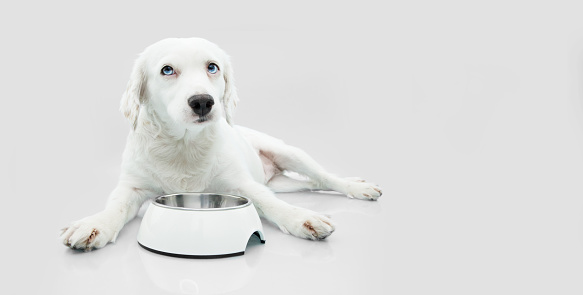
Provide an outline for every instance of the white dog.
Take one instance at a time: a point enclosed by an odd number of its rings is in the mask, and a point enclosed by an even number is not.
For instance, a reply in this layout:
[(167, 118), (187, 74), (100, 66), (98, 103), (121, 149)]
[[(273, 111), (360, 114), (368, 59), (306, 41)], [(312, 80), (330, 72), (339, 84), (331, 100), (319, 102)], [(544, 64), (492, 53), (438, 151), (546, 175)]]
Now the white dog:
[[(358, 179), (340, 178), (328, 173), (302, 150), (285, 144), (280, 140), (253, 130), (233, 125), (233, 115), (238, 99), (229, 58), (223, 50), (207, 40), (196, 38), (174, 38), (160, 41), (146, 48), (136, 61), (128, 85), (121, 102), (121, 110), (131, 123), (132, 127), (123, 156), (122, 169), (118, 185), (110, 195), (105, 210), (75, 222), (60, 233), (63, 243), (71, 248), (87, 250), (104, 247), (108, 242), (113, 242), (124, 225), (135, 217), (143, 202), (159, 195), (182, 192), (211, 192), (243, 195), (251, 198), (260, 215), (275, 224), (284, 232), (298, 237), (315, 240), (324, 239), (336, 229), (328, 216), (288, 204), (276, 198), (273, 192), (287, 192), (307, 190), (334, 190), (353, 198), (375, 200), (381, 196), (381, 188)], [(298, 173), (308, 179), (291, 178), (286, 171)]]

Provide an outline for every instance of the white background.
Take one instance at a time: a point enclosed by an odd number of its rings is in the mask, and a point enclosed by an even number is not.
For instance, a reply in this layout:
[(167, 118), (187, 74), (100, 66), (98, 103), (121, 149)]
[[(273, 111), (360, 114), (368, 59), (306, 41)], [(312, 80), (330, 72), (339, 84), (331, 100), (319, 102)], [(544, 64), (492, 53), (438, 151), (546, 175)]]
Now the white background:
[[(0, 220), (2, 225), (0, 265), (2, 294), (424, 294), (581, 294), (583, 269), (583, 157), (583, 6), (573, 1), (400, 1), (404, 4), (361, 1), (348, 5), (338, 1), (194, 2), (168, 1), (156, 5), (141, 1), (128, 3), (37, 1), (0, 4), (2, 106), (0, 112), (2, 143), (0, 147), (2, 201)], [(139, 248), (135, 240), (140, 218), (128, 223), (114, 245), (85, 254), (66, 249), (57, 238), (59, 230), (71, 222), (101, 210), (116, 181), (129, 124), (117, 110), (136, 55), (148, 45), (166, 37), (204, 37), (218, 44), (232, 56), (241, 100), (235, 122), (271, 134), (307, 151), (333, 174), (359, 176), (383, 186), (384, 196), (377, 202), (354, 201), (336, 194), (280, 194), (282, 200), (332, 215), (338, 230), (324, 242), (304, 241), (281, 233), (265, 221), (266, 245), (250, 245), (245, 256), (218, 260), (185, 260), (156, 255)]]

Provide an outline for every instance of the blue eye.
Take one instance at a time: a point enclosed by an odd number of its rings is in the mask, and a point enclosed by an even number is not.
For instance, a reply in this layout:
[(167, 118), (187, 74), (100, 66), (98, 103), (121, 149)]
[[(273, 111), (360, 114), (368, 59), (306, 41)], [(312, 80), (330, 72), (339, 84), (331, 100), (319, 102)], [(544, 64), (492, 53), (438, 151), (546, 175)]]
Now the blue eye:
[(161, 73), (164, 75), (173, 75), (175, 73), (173, 68), (169, 66), (165, 66), (161, 69)]
[(219, 68), (216, 64), (212, 63), (209, 64), (207, 69), (210, 74), (214, 74), (218, 72)]

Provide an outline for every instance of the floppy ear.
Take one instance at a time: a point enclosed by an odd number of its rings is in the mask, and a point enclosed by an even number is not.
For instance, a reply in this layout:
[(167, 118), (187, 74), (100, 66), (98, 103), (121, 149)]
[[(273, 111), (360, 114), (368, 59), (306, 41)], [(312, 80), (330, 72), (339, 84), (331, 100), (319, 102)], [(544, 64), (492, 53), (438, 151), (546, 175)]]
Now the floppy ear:
[(223, 76), (225, 80), (225, 92), (223, 96), (223, 104), (225, 116), (227, 121), (230, 125), (234, 125), (233, 119), (234, 111), (239, 100), (237, 92), (234, 81), (233, 71), (229, 56), (227, 57), (225, 62)]
[(137, 121), (140, 109), (140, 105), (144, 100), (143, 96), (146, 83), (146, 79), (143, 67), (142, 57), (140, 56), (135, 63), (126, 89), (122, 97), (120, 105), (120, 110), (132, 125), (133, 130), (135, 130), (137, 126)]

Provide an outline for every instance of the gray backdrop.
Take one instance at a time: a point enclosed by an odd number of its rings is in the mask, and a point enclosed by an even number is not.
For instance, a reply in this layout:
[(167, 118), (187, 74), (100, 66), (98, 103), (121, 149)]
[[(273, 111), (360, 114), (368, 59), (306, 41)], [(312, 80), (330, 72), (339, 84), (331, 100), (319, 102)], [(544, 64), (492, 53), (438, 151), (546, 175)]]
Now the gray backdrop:
[[(271, 227), (266, 253), (283, 249), (281, 254), (266, 255), (254, 278), (228, 292), (246, 294), (261, 286), (268, 293), (351, 292), (413, 294), (445, 292), (449, 294), (580, 293), (583, 257), (582, 221), (583, 127), (583, 23), (579, 1), (486, 1), (470, 4), (464, 1), (404, 1), (400, 3), (323, 1), (261, 2), (127, 1), (121, 2), (36, 1), (0, 4), (2, 106), (0, 112), (2, 137), (0, 179), (5, 198), (1, 207), (3, 287), (19, 294), (31, 290), (47, 293), (142, 293), (163, 294), (166, 289), (133, 272), (133, 255), (137, 250), (134, 240), (139, 222), (133, 222), (116, 246), (86, 254), (74, 253), (57, 243), (57, 231), (72, 221), (101, 210), (116, 180), (129, 126), (117, 109), (135, 58), (147, 45), (166, 37), (203, 37), (215, 42), (232, 56), (240, 99), (235, 123), (263, 131), (304, 149), (333, 173), (345, 176), (359, 176), (383, 186), (384, 194), (379, 202), (365, 204), (335, 196), (312, 194), (284, 195), (285, 200), (333, 214), (340, 228), (325, 244), (295, 242)], [(318, 245), (332, 247), (336, 252), (331, 261), (317, 259), (330, 252)], [(282, 258), (296, 250), (304, 254), (301, 261)], [(183, 282), (181, 292), (202, 291), (189, 285)], [(168, 270), (183, 262), (166, 261)], [(289, 251), (283, 247), (288, 243), (298, 243)]]

